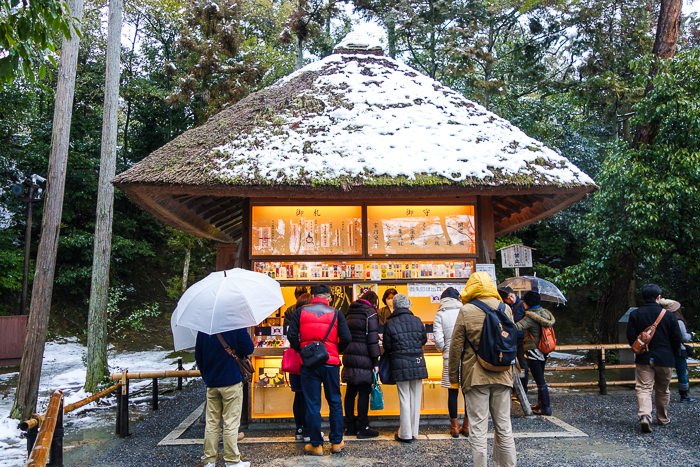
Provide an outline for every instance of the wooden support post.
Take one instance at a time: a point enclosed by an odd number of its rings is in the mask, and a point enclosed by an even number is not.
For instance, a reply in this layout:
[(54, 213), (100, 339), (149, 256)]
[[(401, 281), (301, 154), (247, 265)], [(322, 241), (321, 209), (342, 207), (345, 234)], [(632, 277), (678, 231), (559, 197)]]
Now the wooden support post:
[(64, 428), (63, 424), (64, 414), (64, 402), (62, 398), (59, 410), (55, 429), (50, 449), (49, 458), (50, 460), (47, 466), (54, 467), (63, 467), (63, 448)]
[(527, 395), (524, 389), (520, 380), (519, 375), (517, 371), (514, 371), (514, 378), (513, 382), (515, 391), (525, 416), (528, 417), (534, 417), (532, 411)]
[(127, 371), (122, 372), (122, 383), (120, 415), (120, 419), (119, 436), (123, 438), (129, 436), (129, 412), (128, 414), (129, 406), (129, 380), (127, 377)]
[(31, 454), (33, 448), (37, 438), (39, 429), (38, 425), (37, 425), (27, 430), (26, 434), (27, 446), (27, 450), (28, 454)]
[(605, 349), (603, 348), (598, 351), (598, 367), (599, 379), (598, 383), (599, 389), (599, 393), (602, 395), (607, 395), (607, 382), (606, 377), (605, 354)]
[(115, 434), (118, 435), (120, 434), (121, 424), (121, 414), (122, 408), (121, 410), (122, 400), (121, 391), (118, 391), (116, 395), (117, 403), (116, 411), (117, 409), (116, 417), (115, 430)]
[(152, 410), (158, 410), (158, 378), (153, 378), (152, 383)]
[(250, 384), (243, 381), (242, 384), (243, 393), (242, 410), (241, 414), (240, 425), (241, 429), (247, 429), (249, 426), (251, 406), (250, 401)]
[(483, 263), (494, 263), (496, 258), (495, 245), (495, 233), (494, 218), (492, 200), (491, 196), (478, 196), (477, 201), (477, 248), (478, 262)]
[[(177, 390), (182, 390), (182, 385), (183, 381), (181, 376), (178, 377)], [(178, 358), (178, 370), (182, 370), (184, 369), (182, 363), (182, 357)]]

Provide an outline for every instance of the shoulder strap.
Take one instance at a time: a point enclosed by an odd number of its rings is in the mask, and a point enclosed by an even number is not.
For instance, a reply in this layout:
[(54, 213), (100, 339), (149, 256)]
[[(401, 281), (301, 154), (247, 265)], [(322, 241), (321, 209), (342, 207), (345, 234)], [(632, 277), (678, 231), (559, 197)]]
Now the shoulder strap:
[(327, 332), (322, 342), (323, 343), (325, 343), (335, 323), (337, 316), (338, 311), (337, 310), (334, 312), (334, 316), (332, 321), (331, 322)]
[(666, 309), (663, 309), (662, 307), (662, 309), (652, 326), (655, 328), (657, 327), (660, 322), (663, 318), (666, 312)]
[(221, 333), (217, 333), (216, 336), (226, 352), (230, 355), (233, 355), (233, 351), (223, 337)]
[[(483, 302), (477, 299), (473, 299), (473, 300), (468, 303), (475, 305), (483, 311), (486, 312), (492, 312), (496, 311)], [(499, 302), (498, 309), (501, 311), (505, 311), (504, 304), (501, 302)]]

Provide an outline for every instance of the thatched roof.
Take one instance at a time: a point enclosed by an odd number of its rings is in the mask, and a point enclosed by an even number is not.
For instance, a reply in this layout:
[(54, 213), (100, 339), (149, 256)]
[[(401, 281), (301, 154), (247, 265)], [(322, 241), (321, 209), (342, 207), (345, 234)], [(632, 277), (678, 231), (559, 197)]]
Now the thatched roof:
[(562, 156), (483, 107), (400, 62), (382, 55), (376, 44), (362, 42), (350, 35), (337, 49), (336, 53), (305, 67), (213, 116), (202, 126), (189, 130), (116, 177), (113, 182), (143, 204), (143, 189), (153, 192), (192, 193), (243, 197), (266, 196), (271, 192), (310, 193), (322, 190), (363, 193), (402, 190), (439, 190), (488, 193), (494, 191), (527, 194), (568, 195), (554, 203), (559, 209), (595, 189), (594, 181)]

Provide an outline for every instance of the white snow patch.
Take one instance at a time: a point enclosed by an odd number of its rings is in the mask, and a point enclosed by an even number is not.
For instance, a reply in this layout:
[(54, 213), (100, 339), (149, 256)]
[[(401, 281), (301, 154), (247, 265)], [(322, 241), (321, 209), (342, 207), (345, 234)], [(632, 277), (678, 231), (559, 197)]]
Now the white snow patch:
[[(88, 350), (75, 338), (68, 338), (58, 341), (46, 343), (39, 387), (38, 413), (44, 413), (51, 391), (61, 388), (64, 392), (66, 405), (80, 400), (88, 396), (83, 389), (86, 371), (83, 358)], [(0, 398), (0, 450), (1, 454), (0, 467), (25, 465), (26, 460), (26, 440), (19, 437), (21, 432), (17, 427), (18, 421), (8, 418), (14, 398), (14, 390)], [(173, 369), (176, 358), (166, 358), (170, 351), (157, 347), (155, 350), (117, 353), (111, 349), (107, 352), (111, 372), (117, 372), (126, 369), (130, 371), (159, 370)], [(82, 429), (103, 423), (103, 421), (94, 417), (82, 416), (79, 424)], [(132, 380), (129, 388), (133, 393), (150, 384), (151, 380)], [(67, 422), (82, 412), (97, 407), (95, 402), (69, 413)], [(15, 372), (0, 375), (0, 384), (7, 384), (19, 375)]]
[(580, 360), (585, 358), (585, 356), (584, 355), (580, 355), (568, 353), (552, 351), (549, 355), (552, 358), (564, 360)]
[[(361, 178), (371, 175), (405, 176), (412, 180), (418, 174), (432, 174), (456, 181), (475, 178), (494, 184), (501, 183), (492, 177), (531, 176), (539, 184), (594, 184), (593, 180), (565, 158), (486, 109), (406, 65), (388, 57), (372, 55), (332, 54), (297, 71), (274, 84), (279, 87), (305, 72), (319, 72), (311, 88), (299, 94), (296, 105), (277, 114), (268, 124), (258, 125), (238, 135), (231, 142), (212, 149), (211, 154), (216, 164), (215, 175), (225, 179), (252, 180), (264, 179), (289, 183), (308, 179), (331, 180), (344, 176)], [(348, 41), (356, 41), (350, 34)]]

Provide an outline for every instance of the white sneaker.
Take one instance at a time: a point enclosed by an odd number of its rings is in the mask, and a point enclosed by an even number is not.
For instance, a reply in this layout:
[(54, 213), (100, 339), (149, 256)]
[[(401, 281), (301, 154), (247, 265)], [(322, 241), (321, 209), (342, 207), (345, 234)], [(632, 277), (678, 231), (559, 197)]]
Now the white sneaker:
[(250, 462), (246, 461), (240, 461), (236, 463), (227, 463), (226, 466), (229, 467), (250, 467)]
[(211, 462), (206, 464), (202, 467), (215, 467), (216, 465), (217, 464)]

